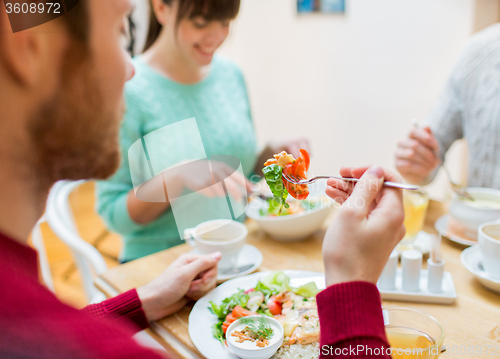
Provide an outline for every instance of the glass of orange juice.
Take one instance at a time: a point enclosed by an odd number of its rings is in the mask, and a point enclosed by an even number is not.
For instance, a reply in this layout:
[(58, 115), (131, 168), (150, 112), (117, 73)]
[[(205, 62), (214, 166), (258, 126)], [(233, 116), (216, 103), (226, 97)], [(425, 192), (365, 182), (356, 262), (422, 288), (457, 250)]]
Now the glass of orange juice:
[(405, 215), (404, 224), (406, 228), (406, 232), (405, 236), (398, 245), (398, 250), (413, 249), (413, 243), (418, 233), (422, 230), (429, 202), (428, 194), (421, 188), (416, 191), (403, 190), (404, 211)]
[(395, 307), (391, 308), (383, 309), (385, 329), (386, 333), (391, 349), (392, 358), (397, 359), (434, 359), (438, 358), (441, 352), (444, 339), (444, 330), (438, 321), (432, 317), (420, 311), (408, 308)]

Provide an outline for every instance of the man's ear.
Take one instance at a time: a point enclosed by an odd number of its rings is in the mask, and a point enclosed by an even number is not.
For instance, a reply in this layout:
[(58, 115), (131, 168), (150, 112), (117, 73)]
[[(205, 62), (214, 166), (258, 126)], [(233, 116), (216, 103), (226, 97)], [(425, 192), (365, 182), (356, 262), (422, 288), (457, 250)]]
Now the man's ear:
[[(51, 50), (57, 52), (57, 49), (53, 49), (52, 43), (57, 41), (58, 36), (53, 32), (57, 32), (57, 24), (47, 24), (41, 25), (35, 28), (14, 33), (12, 31), (9, 20), (6, 14), (3, 2), (0, 2), (0, 44), (1, 48), (0, 55), (0, 63), (13, 78), (16, 81), (22, 86), (33, 86), (39, 84), (48, 74), (46, 73), (49, 68), (47, 64), (55, 54), (51, 54)], [(53, 64), (55, 68), (59, 64)]]

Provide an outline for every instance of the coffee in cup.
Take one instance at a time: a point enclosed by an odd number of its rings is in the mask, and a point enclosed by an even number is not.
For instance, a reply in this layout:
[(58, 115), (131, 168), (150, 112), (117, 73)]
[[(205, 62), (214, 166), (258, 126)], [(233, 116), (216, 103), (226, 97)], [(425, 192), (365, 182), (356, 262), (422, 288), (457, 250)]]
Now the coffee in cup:
[(478, 236), (479, 247), (482, 255), (484, 268), (488, 275), (495, 279), (500, 279), (500, 222), (486, 222), (479, 227)]
[(208, 254), (221, 251), (222, 257), (218, 265), (219, 268), (226, 269), (235, 267), (241, 250), (243, 248), (248, 231), (245, 225), (240, 222), (224, 219), (203, 222), (194, 228), (184, 230), (184, 236), (187, 243), (198, 250), (202, 254)]

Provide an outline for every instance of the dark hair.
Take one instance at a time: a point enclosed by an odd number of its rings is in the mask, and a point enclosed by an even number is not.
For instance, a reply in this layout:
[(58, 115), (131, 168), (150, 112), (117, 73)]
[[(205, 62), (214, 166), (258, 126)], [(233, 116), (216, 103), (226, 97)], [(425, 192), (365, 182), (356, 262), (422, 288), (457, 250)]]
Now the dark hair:
[[(176, 26), (185, 18), (190, 18), (201, 17), (207, 21), (217, 21), (228, 20), (236, 18), (240, 8), (240, 0), (161, 0), (165, 5), (172, 6), (176, 1), (178, 4), (178, 9), (176, 21)], [(144, 50), (145, 51), (155, 42), (161, 32), (162, 26), (158, 21), (154, 12), (152, 4), (152, 0), (150, 0), (150, 22), (148, 34)]]
[(69, 11), (63, 16), (61, 18), (63, 22), (64, 22), (73, 38), (74, 39), (88, 46), (88, 40), (90, 32), (90, 24), (88, 10), (88, 0), (79, 0), (79, 2)]

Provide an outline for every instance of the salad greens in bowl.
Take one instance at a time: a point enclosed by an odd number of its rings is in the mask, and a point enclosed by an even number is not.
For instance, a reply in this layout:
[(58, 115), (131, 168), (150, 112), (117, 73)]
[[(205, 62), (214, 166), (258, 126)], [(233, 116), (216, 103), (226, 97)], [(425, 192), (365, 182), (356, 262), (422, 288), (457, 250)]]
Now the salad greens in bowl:
[(272, 198), (264, 199), (256, 196), (252, 197), (246, 211), (247, 216), (258, 223), (261, 228), (274, 239), (282, 241), (297, 241), (305, 239), (319, 229), (321, 229), (326, 219), (334, 207), (334, 201), (327, 196), (324, 192), (326, 185), (326, 181), (320, 180), (315, 183), (308, 186), (310, 193), (307, 199), (303, 200), (297, 200), (289, 196), (286, 198), (287, 206), (280, 207), (283, 203)]

